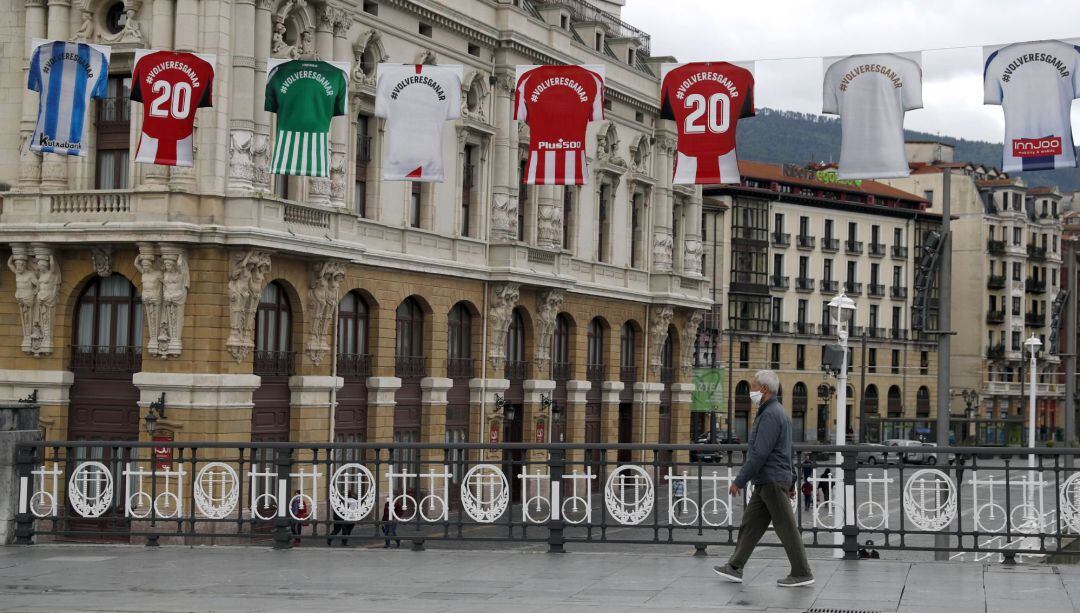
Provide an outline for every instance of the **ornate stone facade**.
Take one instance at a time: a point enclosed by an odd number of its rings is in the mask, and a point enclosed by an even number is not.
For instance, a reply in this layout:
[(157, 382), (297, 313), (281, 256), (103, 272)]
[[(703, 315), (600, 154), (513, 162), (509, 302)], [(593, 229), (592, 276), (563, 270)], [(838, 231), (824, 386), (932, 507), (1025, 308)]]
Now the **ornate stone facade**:
[(320, 364), (331, 348), (327, 336), (336, 311), (342, 281), (345, 277), (345, 263), (340, 261), (328, 260), (311, 264), (311, 276), (307, 296), (308, 307), (311, 314), (311, 327), (305, 349), (308, 356), (314, 364)]
[(238, 362), (244, 359), (248, 352), (254, 348), (254, 334), (255, 315), (261, 293), (271, 269), (270, 254), (260, 250), (253, 249), (244, 251), (234, 252), (231, 256), (228, 286), (230, 318), (230, 332), (226, 344), (230, 352)]
[(674, 312), (671, 306), (663, 306), (652, 309), (648, 328), (649, 340), (649, 366), (654, 374), (658, 376), (662, 363), (663, 346), (668, 333), (668, 329), (673, 319)]
[(22, 244), (13, 244), (8, 264), (16, 279), (15, 296), (19, 309), (22, 332), (21, 351), (34, 356), (50, 355), (53, 350), (53, 336), (54, 316), (61, 283), (60, 267), (52, 248), (41, 244), (34, 244), (28, 247)]
[(684, 321), (681, 332), (681, 340), (679, 362), (679, 367), (684, 377), (687, 378), (691, 375), (694, 364), (694, 347), (704, 315), (703, 311), (699, 310), (695, 310), (690, 313)]
[(514, 308), (520, 296), (520, 285), (515, 283), (506, 283), (492, 288), (488, 317), (491, 327), (491, 342), (488, 356), (493, 367), (497, 369), (501, 367), (506, 358), (505, 352), (506, 336), (511, 320)]
[(558, 314), (563, 306), (565, 298), (564, 291), (557, 289), (544, 291), (539, 297), (537, 305), (537, 340), (535, 349), (534, 362), (539, 372), (547, 372), (551, 359), (552, 339), (556, 324)]

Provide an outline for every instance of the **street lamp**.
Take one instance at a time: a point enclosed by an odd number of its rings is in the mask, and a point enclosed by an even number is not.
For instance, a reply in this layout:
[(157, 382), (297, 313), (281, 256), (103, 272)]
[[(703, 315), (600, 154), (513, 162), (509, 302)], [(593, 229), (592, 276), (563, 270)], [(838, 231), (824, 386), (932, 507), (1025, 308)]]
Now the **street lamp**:
[(144, 417), (145, 427), (148, 434), (152, 437), (156, 430), (156, 425), (159, 418), (166, 418), (166, 413), (165, 394), (163, 391), (158, 399), (150, 402), (147, 413)]
[(1036, 460), (1034, 452), (1036, 445), (1035, 435), (1036, 407), (1036, 382), (1037, 362), (1036, 355), (1042, 344), (1041, 340), (1033, 334), (1026, 340), (1024, 344), (1030, 352), (1029, 400), (1029, 408), (1028, 443), (1033, 452), (1029, 456), (1029, 467), (1034, 469), (1036, 465)]
[[(837, 330), (837, 334), (842, 353), (840, 369), (837, 375), (836, 398), (836, 430), (835, 441), (837, 445), (845, 445), (846, 433), (846, 409), (849, 330), (854, 321), (856, 307), (854, 301), (841, 290), (840, 294), (828, 303), (831, 319)], [(846, 485), (844, 481), (844, 469), (837, 470), (839, 474), (839, 486), (835, 497), (838, 510), (844, 517), (848, 516), (846, 504)], [(834, 535), (834, 544), (838, 546), (834, 551), (834, 557), (842, 557), (843, 534), (837, 531)], [(842, 454), (837, 451), (835, 459), (838, 466), (843, 464)]]

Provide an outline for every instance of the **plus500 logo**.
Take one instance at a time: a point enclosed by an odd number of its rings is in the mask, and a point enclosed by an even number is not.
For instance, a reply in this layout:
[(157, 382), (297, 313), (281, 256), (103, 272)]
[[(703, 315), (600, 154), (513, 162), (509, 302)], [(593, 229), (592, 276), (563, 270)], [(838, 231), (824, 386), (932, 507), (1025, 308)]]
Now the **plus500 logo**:
[(1015, 139), (1012, 144), (1013, 156), (1022, 158), (1027, 157), (1040, 157), (1061, 155), (1063, 149), (1062, 138), (1054, 136), (1032, 139)]
[(583, 143), (580, 141), (568, 141), (561, 139), (555, 142), (541, 141), (538, 144), (538, 150), (577, 150), (583, 148)]

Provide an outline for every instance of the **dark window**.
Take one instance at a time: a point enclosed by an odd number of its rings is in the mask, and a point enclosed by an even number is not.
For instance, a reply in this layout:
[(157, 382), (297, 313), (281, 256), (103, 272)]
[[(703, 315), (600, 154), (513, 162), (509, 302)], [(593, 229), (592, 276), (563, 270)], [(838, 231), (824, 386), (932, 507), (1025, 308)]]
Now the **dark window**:
[(415, 299), (410, 297), (403, 301), (396, 310), (396, 335), (395, 356), (399, 358), (422, 358), (424, 354), (423, 343), (424, 312), (419, 304)]
[(918, 387), (916, 398), (916, 413), (917, 417), (924, 418), (929, 417), (930, 413), (930, 396), (928, 388), (924, 386)]
[(356, 153), (355, 164), (355, 181), (354, 192), (355, 210), (358, 216), (366, 218), (368, 213), (366, 209), (367, 199), (368, 165), (371, 160), (371, 137), (369, 133), (369, 118), (365, 115), (358, 115), (357, 122)]
[(587, 367), (602, 367), (604, 364), (604, 332), (602, 323), (599, 320), (595, 319), (589, 323), (587, 330)]
[(467, 49), (469, 54), (476, 57), (480, 57), (481, 49), (480, 51), (480, 46), (469, 42)]
[(829, 239), (833, 238), (833, 220), (827, 218), (824, 223), (824, 234), (825, 234), (824, 238)]
[(464, 161), (462, 171), (462, 199), (461, 222), (461, 235), (467, 237), (471, 236), (471, 230), (473, 203), (475, 196), (475, 178), (476, 174), (475, 159), (476, 146), (471, 145), (467, 145), (464, 150)]
[(525, 356), (525, 331), (524, 322), (519, 309), (515, 309), (512, 313), (512, 318), (508, 330), (506, 341), (505, 353), (507, 362), (515, 362), (519, 363), (524, 362)]
[[(805, 366), (806, 346), (802, 344), (796, 345), (796, 370), (804, 370)], [(795, 389), (798, 389), (798, 385), (802, 384), (797, 384)]]
[(573, 187), (568, 186), (563, 187), (563, 217), (562, 222), (563, 226), (562, 243), (563, 250), (571, 250), (571, 245), (574, 209), (573, 205), (574, 197)]
[(263, 289), (257, 310), (255, 348), (256, 352), (291, 352), (291, 309), (286, 294), (278, 283), (272, 282)]
[(920, 354), (920, 375), (927, 375), (929, 367), (929, 353), (923, 350)]
[(472, 316), (467, 307), (463, 303), (458, 303), (451, 310), (448, 316), (448, 355), (451, 360), (458, 359), (471, 359), (472, 337), (471, 324)]
[(349, 292), (340, 301), (338, 311), (338, 353), (349, 355), (366, 355), (368, 351), (368, 318), (369, 312), (366, 303), (358, 292)]
[(122, 76), (109, 76), (106, 86), (106, 98), (98, 102), (96, 145), (96, 160), (95, 189), (125, 189), (129, 186), (128, 173), (128, 166), (130, 151), (130, 78)]
[(609, 211), (611, 192), (611, 186), (605, 183), (600, 186), (600, 191), (598, 207), (598, 221), (596, 250), (596, 259), (600, 262), (607, 262), (608, 238), (610, 230), (609, 221)]
[(867, 413), (878, 414), (879, 410), (878, 390), (876, 386), (871, 384), (867, 386), (864, 394), (863, 403), (863, 407)]
[(109, 34), (119, 34), (125, 27), (127, 19), (127, 15), (124, 2), (117, 2), (108, 7), (105, 17), (105, 28)]
[(378, 6), (375, 2), (367, 1), (363, 3), (363, 11), (369, 14), (374, 15), (378, 15)]
[(517, 216), (517, 241), (524, 241), (526, 236), (525, 227), (525, 220), (526, 208), (529, 198), (530, 188), (527, 182), (527, 160), (522, 159), (520, 163), (519, 170), (520, 177), (519, 186)]
[(899, 374), (900, 370), (900, 350), (893, 349), (891, 352), (891, 374)]
[(433, 29), (431, 25), (422, 22), (418, 24), (418, 30), (419, 34), (428, 37), (433, 37)]
[(75, 345), (85, 351), (91, 348), (129, 348), (136, 353), (141, 352), (143, 324), (142, 304), (134, 285), (121, 275), (115, 274), (108, 277), (91, 279), (78, 302), (73, 336)]
[(552, 359), (554, 370), (554, 378), (557, 380), (566, 380), (570, 378), (570, 363), (569, 359), (571, 336), (570, 324), (566, 316), (560, 314), (557, 318), (555, 330), (553, 337)]
[(772, 343), (770, 349), (770, 368), (775, 369), (780, 369), (780, 363), (781, 347), (779, 343)]
[(877, 348), (868, 348), (868, 371), (872, 373), (877, 373)]
[(422, 193), (422, 183), (418, 182), (411, 182), (410, 199), (409, 225), (414, 228), (421, 228)]
[(621, 327), (620, 336), (620, 364), (621, 368), (636, 368), (636, 363), (635, 355), (636, 353), (636, 341), (634, 327), (628, 322)]
[(745, 341), (739, 342), (739, 368), (749, 368), (749, 343)]
[(901, 417), (903, 412), (903, 402), (900, 388), (895, 385), (889, 387), (887, 395), (887, 413), (888, 417), (893, 418)]

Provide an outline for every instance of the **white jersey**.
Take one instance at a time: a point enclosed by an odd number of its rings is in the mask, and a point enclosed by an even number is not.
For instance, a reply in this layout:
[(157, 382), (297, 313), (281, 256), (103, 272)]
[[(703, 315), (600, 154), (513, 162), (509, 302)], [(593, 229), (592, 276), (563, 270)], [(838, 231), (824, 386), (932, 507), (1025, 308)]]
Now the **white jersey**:
[(921, 82), (922, 78), (920, 61), (895, 54), (873, 54), (851, 56), (835, 60), (826, 58), (823, 113), (840, 115), (842, 128), (842, 145), (838, 174), (840, 179), (866, 179), (907, 177), (909, 170), (904, 145), (903, 123), (905, 111), (922, 108)]
[(386, 128), (387, 135), (382, 164), (382, 180), (439, 181), (444, 180), (443, 147), (444, 121), (460, 118), (461, 100), (462, 65), (442, 66), (380, 63), (378, 67), (375, 116), (387, 119)]
[(984, 104), (998, 104), (1004, 108), (1005, 132), (1003, 152), (1003, 170), (1007, 172), (1040, 170), (1077, 166), (1071, 132), (1070, 111), (1072, 100), (1080, 96), (1080, 47), (1060, 41), (1041, 41), (984, 48)]

